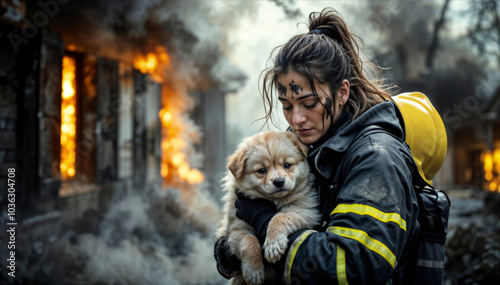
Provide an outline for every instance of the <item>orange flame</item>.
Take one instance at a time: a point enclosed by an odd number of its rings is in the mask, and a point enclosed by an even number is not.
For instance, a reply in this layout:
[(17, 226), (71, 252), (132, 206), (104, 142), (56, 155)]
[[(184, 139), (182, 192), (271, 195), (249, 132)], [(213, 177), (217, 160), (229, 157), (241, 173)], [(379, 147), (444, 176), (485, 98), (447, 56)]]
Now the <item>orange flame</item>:
[(186, 155), (184, 151), (187, 145), (186, 141), (181, 138), (182, 130), (180, 126), (183, 124), (179, 122), (178, 117), (174, 116), (167, 106), (159, 111), (159, 116), (161, 120), (164, 134), (166, 134), (163, 139), (161, 144), (162, 152), (161, 175), (165, 178), (167, 183), (186, 182), (190, 184), (198, 184), (204, 181), (204, 176), (198, 169), (192, 169), (186, 159)]
[(169, 66), (170, 62), (170, 57), (164, 47), (158, 46), (155, 53), (148, 53), (146, 56), (140, 55), (134, 60), (133, 66), (139, 70), (143, 73), (147, 73), (151, 76), (154, 81), (159, 82), (163, 82), (163, 75), (162, 68)]
[[(166, 184), (174, 185), (179, 183), (198, 184), (204, 181), (204, 175), (198, 170), (190, 167), (187, 156), (189, 152), (188, 144), (185, 138), (187, 130), (183, 120), (183, 114), (185, 111), (177, 104), (172, 102), (179, 100), (181, 96), (177, 95), (171, 90), (166, 90), (162, 96), (169, 96), (173, 97), (164, 100), (168, 105), (160, 110), (159, 115), (162, 126), (162, 138), (161, 147), (162, 151), (161, 166), (161, 174)], [(144, 73), (148, 73), (154, 81), (162, 83), (165, 80), (163, 75), (165, 71), (170, 65), (170, 57), (164, 47), (157, 47), (156, 53), (149, 53), (145, 56), (141, 55), (136, 58), (133, 63), (134, 67)]]
[(62, 81), (62, 86), (61, 119), (61, 135), (60, 139), (61, 149), (61, 155), (60, 166), (61, 176), (63, 180), (67, 180), (73, 178), (75, 174), (76, 144), (76, 80), (75, 76), (76, 72), (76, 64), (75, 59), (67, 56), (63, 56)]
[(492, 152), (488, 150), (484, 151), (481, 155), (481, 161), (483, 164), (484, 175), (485, 183), (484, 188), (490, 191), (495, 192), (500, 192), (500, 149), (496, 149)]

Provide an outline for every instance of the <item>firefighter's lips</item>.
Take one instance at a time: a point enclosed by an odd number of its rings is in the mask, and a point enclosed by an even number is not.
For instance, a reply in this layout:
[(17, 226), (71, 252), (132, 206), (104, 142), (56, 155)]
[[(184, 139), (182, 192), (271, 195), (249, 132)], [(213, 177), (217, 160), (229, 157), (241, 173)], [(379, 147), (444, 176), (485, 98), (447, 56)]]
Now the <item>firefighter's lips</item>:
[(305, 136), (311, 133), (314, 130), (311, 128), (304, 128), (300, 129), (297, 129), (296, 132), (299, 136)]

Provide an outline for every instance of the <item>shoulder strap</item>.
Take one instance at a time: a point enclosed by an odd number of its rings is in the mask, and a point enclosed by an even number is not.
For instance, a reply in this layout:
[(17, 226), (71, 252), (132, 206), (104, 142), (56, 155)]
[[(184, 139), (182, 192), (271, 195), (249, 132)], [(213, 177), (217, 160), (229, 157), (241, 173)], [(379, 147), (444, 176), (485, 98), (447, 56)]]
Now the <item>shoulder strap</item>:
[[(423, 188), (428, 187), (433, 189), (434, 191), (434, 187), (426, 182), (420, 175), (416, 164), (412, 155), (411, 165), (410, 163), (408, 166), (412, 174), (412, 181), (413, 183), (416, 187), (415, 188), (419, 194), (421, 192)], [(401, 138), (389, 132), (378, 126), (369, 126), (366, 131), (364, 131), (360, 134), (358, 136), (364, 135), (368, 135), (376, 133), (385, 133), (389, 135), (390, 135), (403, 143), (411, 153), (411, 149), (407, 142), (405, 141)]]

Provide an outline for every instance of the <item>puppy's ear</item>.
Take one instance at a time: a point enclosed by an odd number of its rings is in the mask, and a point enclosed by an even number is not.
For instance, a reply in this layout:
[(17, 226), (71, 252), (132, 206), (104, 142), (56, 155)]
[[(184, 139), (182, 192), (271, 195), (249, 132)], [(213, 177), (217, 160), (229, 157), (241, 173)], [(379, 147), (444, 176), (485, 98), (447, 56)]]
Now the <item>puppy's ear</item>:
[(306, 144), (302, 143), (298, 137), (295, 133), (289, 132), (287, 131), (286, 133), (292, 142), (303, 155), (305, 157), (307, 157), (308, 151), (308, 147)]
[(245, 164), (245, 162), (247, 158), (247, 151), (242, 149), (240, 149), (232, 155), (230, 156), (228, 160), (228, 164), (227, 168), (228, 168), (235, 178), (237, 180), (240, 178), (243, 172)]

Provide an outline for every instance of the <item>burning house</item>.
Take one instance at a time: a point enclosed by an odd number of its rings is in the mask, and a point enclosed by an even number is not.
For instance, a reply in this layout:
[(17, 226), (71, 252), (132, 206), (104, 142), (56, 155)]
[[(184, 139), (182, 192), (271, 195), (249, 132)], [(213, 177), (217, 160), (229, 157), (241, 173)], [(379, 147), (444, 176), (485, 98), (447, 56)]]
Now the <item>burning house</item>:
[[(58, 0), (36, 1), (8, 0), (0, 3), (0, 183), (7, 186), (9, 169), (15, 169), (15, 197), (16, 247), (15, 278), (7, 278), (6, 265), (7, 247), (1, 247), (0, 272), (8, 284), (111, 284), (125, 282), (136, 284), (212, 284), (221, 282), (212, 260), (213, 241), (212, 232), (218, 219), (217, 193), (225, 160), (225, 95), (234, 91), (246, 79), (243, 74), (228, 63), (221, 51), (223, 34), (206, 14), (209, 3), (184, 1), (77, 1)], [(1, 191), (0, 204), (7, 210), (7, 191)], [(2, 225), (8, 222), (8, 211), (2, 210)], [(0, 239), (8, 239), (3, 230)]]
[(500, 106), (500, 89), (496, 89), (491, 96), (478, 98), (470, 96), (464, 100), (461, 112), (449, 117), (449, 127), (453, 129), (452, 136), (452, 151), (451, 155), (454, 159), (453, 169), (454, 177), (454, 185), (465, 187), (471, 187), (484, 190), (488, 192), (500, 192), (500, 121), (498, 113)]

